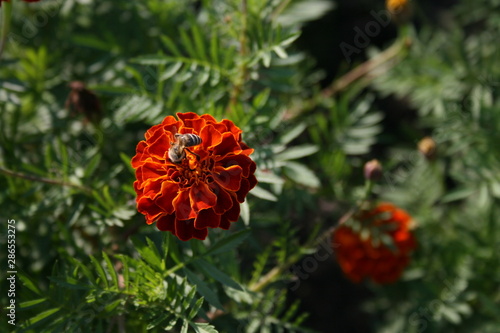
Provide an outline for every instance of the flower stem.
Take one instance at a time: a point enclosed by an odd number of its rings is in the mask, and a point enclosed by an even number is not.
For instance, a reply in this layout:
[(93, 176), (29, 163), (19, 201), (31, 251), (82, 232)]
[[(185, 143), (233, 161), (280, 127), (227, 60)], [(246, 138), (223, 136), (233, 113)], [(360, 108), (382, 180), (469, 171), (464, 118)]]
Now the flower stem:
[[(290, 256), (288, 260), (284, 263), (277, 266), (271, 269), (267, 274), (262, 277), (255, 283), (249, 286), (249, 290), (253, 292), (257, 292), (262, 290), (265, 287), (276, 280), (281, 274), (287, 270), (294, 264), (302, 258), (303, 254), (297, 254), (299, 255)], [(326, 239), (330, 238), (333, 231), (334, 227), (328, 229), (324, 232), (318, 237), (313, 239), (304, 245), (305, 248), (310, 248), (318, 246), (322, 242)]]
[[(389, 63), (388, 69), (394, 66), (398, 61), (398, 56), (403, 51), (407, 49), (411, 41), (409, 37), (397, 41), (391, 46), (382, 52), (374, 58), (367, 61), (361, 64), (338, 79), (334, 81), (331, 85), (323, 90), (323, 97), (330, 97), (335, 95), (339, 92), (345, 90), (349, 85), (362, 78), (366, 78), (368, 82), (386, 71), (373, 72), (379, 67)], [(394, 61), (390, 63), (393, 59)]]
[(0, 173), (10, 176), (38, 182), (69, 187), (72, 187), (80, 190), (88, 194), (92, 194), (92, 190), (90, 188), (72, 183), (53, 179), (41, 177), (30, 175), (23, 173), (14, 171), (0, 167)]

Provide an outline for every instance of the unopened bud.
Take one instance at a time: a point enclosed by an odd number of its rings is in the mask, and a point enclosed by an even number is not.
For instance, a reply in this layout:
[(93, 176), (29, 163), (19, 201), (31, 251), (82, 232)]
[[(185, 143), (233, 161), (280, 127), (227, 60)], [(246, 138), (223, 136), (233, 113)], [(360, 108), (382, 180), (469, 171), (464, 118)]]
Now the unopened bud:
[(403, 23), (409, 20), (412, 14), (412, 8), (411, 4), (409, 0), (386, 0), (386, 8), (390, 13), (393, 19), (397, 23)]
[(424, 137), (423, 139), (419, 141), (418, 145), (418, 149), (424, 156), (426, 159), (431, 160), (435, 158), (437, 150), (436, 142), (430, 137)]
[(382, 167), (379, 161), (375, 159), (365, 163), (364, 168), (364, 175), (365, 179), (369, 180), (374, 181), (380, 180), (382, 176)]

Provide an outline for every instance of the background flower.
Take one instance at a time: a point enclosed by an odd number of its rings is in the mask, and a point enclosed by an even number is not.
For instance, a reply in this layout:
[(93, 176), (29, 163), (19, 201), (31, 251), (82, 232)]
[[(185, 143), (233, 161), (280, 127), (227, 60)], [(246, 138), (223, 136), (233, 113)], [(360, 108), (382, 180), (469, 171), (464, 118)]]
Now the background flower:
[[(219, 122), (207, 114), (200, 116), (194, 113), (177, 113), (179, 121), (172, 116), (167, 116), (161, 124), (152, 127), (145, 134), (146, 140), (139, 142), (135, 155), (132, 160), (132, 165), (136, 170), (136, 180), (133, 184), (137, 194), (137, 210), (145, 215), (147, 224), (155, 222), (159, 230), (171, 232), (184, 241), (192, 238), (205, 239), (209, 228), (229, 229), (230, 223), (238, 220), (240, 212), (240, 203), (244, 202), (246, 195), (257, 183), (255, 176), (256, 165), (248, 156), (254, 151), (241, 141), (241, 130), (231, 121), (225, 119)], [(192, 153), (186, 153), (186, 157), (178, 164), (171, 162), (168, 157), (168, 151), (176, 133), (184, 134), (189, 133), (199, 135), (202, 140), (201, 144), (189, 148)]]
[(361, 223), (362, 228), (367, 228), (373, 232), (375, 227), (380, 233), (390, 237), (390, 244), (383, 242), (383, 236), (376, 239), (371, 235), (364, 240), (360, 234), (351, 228), (352, 223), (347, 222), (339, 226), (333, 234), (333, 244), (337, 259), (344, 273), (354, 282), (360, 282), (365, 278), (370, 278), (374, 281), (381, 284), (394, 282), (398, 279), (409, 262), (411, 251), (415, 248), (416, 244), (414, 237), (410, 230), (412, 219), (405, 211), (389, 203), (382, 203), (372, 210), (364, 211), (352, 218)]

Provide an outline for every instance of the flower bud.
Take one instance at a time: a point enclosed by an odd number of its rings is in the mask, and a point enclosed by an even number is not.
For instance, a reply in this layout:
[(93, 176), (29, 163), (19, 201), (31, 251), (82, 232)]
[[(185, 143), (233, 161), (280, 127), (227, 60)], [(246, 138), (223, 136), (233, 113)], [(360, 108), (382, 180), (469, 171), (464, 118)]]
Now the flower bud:
[(393, 20), (397, 23), (403, 23), (409, 20), (412, 14), (412, 8), (411, 4), (409, 0), (386, 0), (386, 8), (390, 13)]
[(365, 163), (364, 168), (364, 176), (366, 180), (377, 181), (381, 179), (382, 175), (382, 167), (379, 161), (375, 159)]
[(419, 141), (418, 145), (418, 149), (426, 159), (431, 160), (435, 158), (437, 150), (436, 143), (431, 137), (424, 137), (423, 139)]

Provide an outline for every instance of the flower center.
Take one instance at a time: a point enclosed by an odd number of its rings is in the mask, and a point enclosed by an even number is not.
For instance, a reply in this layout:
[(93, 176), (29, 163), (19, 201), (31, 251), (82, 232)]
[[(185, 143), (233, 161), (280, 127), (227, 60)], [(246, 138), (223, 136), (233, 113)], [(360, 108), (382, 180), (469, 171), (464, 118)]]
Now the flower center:
[(178, 169), (181, 174), (182, 180), (181, 178), (180, 183), (186, 187), (199, 184), (199, 182), (204, 182), (208, 184), (213, 182), (213, 178), (211, 174), (211, 170), (214, 164), (213, 159), (211, 158), (204, 158), (203, 160), (199, 161), (197, 157), (188, 153), (186, 157), (178, 167)]

